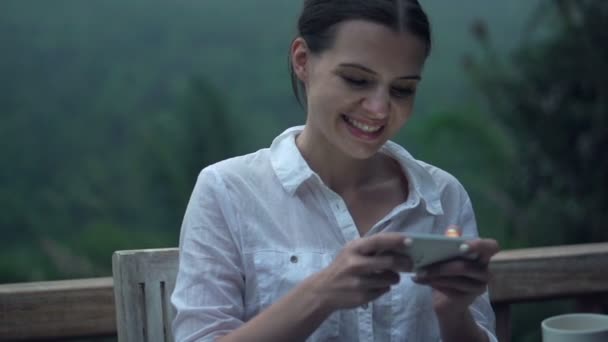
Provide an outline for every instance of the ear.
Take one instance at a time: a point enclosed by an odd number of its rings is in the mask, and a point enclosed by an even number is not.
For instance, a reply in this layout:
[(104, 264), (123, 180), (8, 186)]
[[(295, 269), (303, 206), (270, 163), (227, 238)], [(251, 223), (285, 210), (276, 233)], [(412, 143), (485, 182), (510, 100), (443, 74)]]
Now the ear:
[(295, 75), (297, 76), (300, 81), (306, 83), (308, 77), (310, 54), (310, 52), (306, 42), (302, 37), (298, 37), (292, 42), (291, 49), (291, 61)]

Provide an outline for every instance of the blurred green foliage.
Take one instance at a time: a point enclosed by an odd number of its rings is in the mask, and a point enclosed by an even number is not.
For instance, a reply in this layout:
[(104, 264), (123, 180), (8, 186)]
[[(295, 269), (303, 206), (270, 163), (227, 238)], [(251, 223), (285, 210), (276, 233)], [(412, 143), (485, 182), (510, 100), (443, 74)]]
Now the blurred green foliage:
[[(273, 138), (288, 126), (304, 123), (304, 114), (291, 94), (286, 59), (300, 2), (279, 0), (239, 1), (210, 0), (169, 2), (159, 0), (34, 2), (7, 0), (0, 2), (0, 209), (0, 283), (110, 275), (110, 254), (117, 249), (177, 246), (181, 218), (198, 172), (212, 162), (268, 146)], [(504, 249), (539, 245), (603, 241), (608, 237), (601, 224), (607, 220), (607, 150), (606, 86), (602, 79), (608, 59), (605, 2), (556, 0), (492, 2), (472, 0), (455, 5), (422, 0), (434, 26), (434, 48), (426, 68), (413, 119), (395, 139), (419, 158), (446, 169), (462, 181), (473, 199), (482, 236), (497, 238)], [(517, 341), (537, 340), (539, 319), (573, 308), (568, 301), (516, 308), (515, 335)]]
[[(608, 241), (608, 233), (604, 225), (608, 218), (608, 157), (608, 87), (604, 79), (608, 68), (608, 34), (604, 26), (608, 19), (608, 2), (599, 0), (546, 0), (541, 2), (536, 11), (528, 31), (528, 39), (518, 48), (513, 59), (500, 58), (482, 21), (474, 24), (474, 33), (485, 50), (483, 61), (470, 64), (470, 71), (486, 98), (491, 110), (511, 142), (514, 157), (509, 169), (511, 176), (504, 179), (507, 203), (505, 228), (508, 234), (523, 245), (556, 245)], [(548, 316), (579, 310), (573, 301), (561, 300), (542, 304), (523, 304), (514, 308), (514, 341), (529, 342), (541, 340), (539, 323)], [(607, 310), (608, 303), (595, 303)]]
[(549, 0), (541, 3), (528, 39), (516, 52), (515, 56), (510, 62), (496, 57), (491, 39), (484, 31), (482, 23), (476, 35), (486, 50), (485, 61), (472, 66), (473, 74), (490, 103), (490, 107), (511, 140), (516, 157), (508, 187), (512, 213), (510, 223), (511, 233), (528, 244), (565, 244), (607, 241), (608, 235), (605, 224), (608, 219), (608, 159), (605, 154), (608, 149), (608, 88), (604, 77), (608, 69), (608, 33), (603, 28), (608, 19), (608, 1), (591, 1)]
[[(110, 254), (118, 249), (175, 246), (185, 205), (199, 170), (215, 161), (268, 146), (273, 137), (290, 125), (303, 123), (304, 115), (291, 94), (286, 59), (290, 41), (294, 35), (299, 3), (276, 0), (229, 2), (218, 0), (169, 2), (156, 0), (85, 2), (66, 0), (35, 3), (9, 0), (0, 2), (0, 42), (3, 47), (0, 57), (0, 150), (4, 159), (0, 171), (0, 229), (4, 237), (0, 251), (0, 282), (30, 281), (110, 274)], [(475, 95), (460, 66), (459, 54), (476, 47), (468, 35), (467, 22), (491, 8), (477, 0), (450, 13), (431, 1), (427, 7), (435, 25), (435, 48), (417, 104), (417, 118), (397, 140), (411, 147), (416, 155), (456, 173), (471, 190), (476, 203), (480, 203), (480, 221), (485, 235), (500, 237), (501, 213), (482, 199), (495, 190), (493, 171), (480, 181), (470, 175), (467, 160), (472, 160), (476, 168), (492, 168), (492, 153), (474, 154), (468, 144), (485, 146), (483, 132), (489, 118), (472, 114), (475, 110), (451, 111), (453, 103), (467, 104)], [(443, 153), (447, 140), (461, 138), (461, 154)], [(522, 3), (501, 5), (501, 10), (516, 13), (531, 7)], [(467, 134), (449, 126), (463, 119), (459, 125)], [(496, 22), (508, 23), (495, 13)], [(498, 141), (496, 148), (509, 148)], [(461, 160), (445, 157), (461, 155)]]

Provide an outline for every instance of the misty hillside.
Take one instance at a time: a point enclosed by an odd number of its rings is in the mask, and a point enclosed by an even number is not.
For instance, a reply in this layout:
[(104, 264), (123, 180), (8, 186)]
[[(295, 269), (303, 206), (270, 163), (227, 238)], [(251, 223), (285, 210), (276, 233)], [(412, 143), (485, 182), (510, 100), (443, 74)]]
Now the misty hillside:
[[(256, 118), (257, 123), (270, 126), (272, 136), (285, 125), (302, 122), (303, 117), (291, 95), (286, 64), (286, 53), (293, 33), (300, 2), (279, 0), (235, 1), (216, 0), (171, 2), (155, 0), (143, 0), (87, 2), (63, 0), (35, 3), (11, 0), (0, 2), (0, 41), (3, 46), (0, 58), (0, 73), (5, 81), (1, 103), (5, 113), (10, 110), (29, 113), (58, 111), (81, 118), (83, 112), (97, 111), (122, 116), (151, 111), (171, 111), (193, 76), (203, 77), (217, 87), (230, 106), (231, 112), (238, 117)], [(495, 43), (503, 51), (507, 51), (521, 38), (521, 28), (535, 2), (522, 0), (502, 2), (470, 0), (451, 6), (448, 1), (424, 0), (434, 28), (434, 50), (426, 70), (425, 79), (417, 103), (420, 112), (426, 113), (469, 104), (474, 98), (468, 77), (462, 70), (462, 56), (478, 49), (469, 32), (471, 21), (480, 18), (487, 21)], [(267, 142), (268, 135), (258, 136), (252, 131), (252, 139)]]

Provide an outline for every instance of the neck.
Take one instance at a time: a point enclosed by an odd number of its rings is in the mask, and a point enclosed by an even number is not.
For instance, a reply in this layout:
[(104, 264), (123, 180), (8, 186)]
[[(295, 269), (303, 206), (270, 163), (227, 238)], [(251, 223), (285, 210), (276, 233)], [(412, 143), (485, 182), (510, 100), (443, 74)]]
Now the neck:
[(382, 157), (379, 153), (368, 159), (359, 159), (353, 158), (345, 154), (326, 141), (320, 141), (318, 137), (311, 137), (305, 127), (303, 132), (296, 137), (296, 144), (310, 168), (317, 173), (325, 184), (334, 191), (339, 194), (344, 194), (355, 190), (365, 186), (373, 182), (374, 178), (378, 177), (382, 167)]

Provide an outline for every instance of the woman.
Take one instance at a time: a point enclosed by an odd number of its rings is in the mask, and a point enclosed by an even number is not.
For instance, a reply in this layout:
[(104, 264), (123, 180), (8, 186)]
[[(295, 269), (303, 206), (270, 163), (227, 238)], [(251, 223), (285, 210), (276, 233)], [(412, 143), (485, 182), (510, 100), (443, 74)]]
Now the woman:
[(488, 262), (499, 248), (494, 240), (477, 239), (469, 244), (469, 253), (479, 256), (474, 260), (457, 259), (430, 266), (412, 277), (410, 260), (403, 253), (409, 232), (441, 233), (451, 225), (457, 225), (464, 235), (477, 236), (477, 229), (469, 197), (459, 182), (445, 171), (414, 159), (405, 149), (389, 141), (410, 118), (416, 90), (431, 45), (430, 30), (426, 15), (416, 0), (306, 0), (298, 24), (298, 36), (291, 45), (290, 58), (296, 95), (305, 94), (306, 126), (290, 128), (276, 138), (270, 148), (210, 165), (201, 172), (186, 211), (180, 239), (180, 265), (172, 302), (178, 312), (173, 325), (176, 341), (438, 341), (497, 341), (493, 334), (494, 318), (486, 290), (489, 277)]

